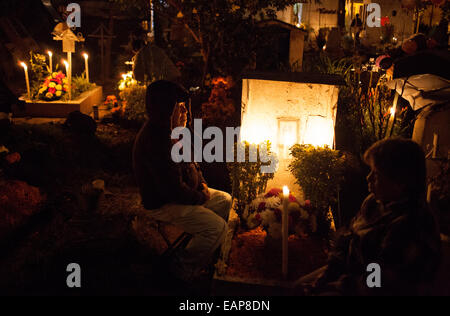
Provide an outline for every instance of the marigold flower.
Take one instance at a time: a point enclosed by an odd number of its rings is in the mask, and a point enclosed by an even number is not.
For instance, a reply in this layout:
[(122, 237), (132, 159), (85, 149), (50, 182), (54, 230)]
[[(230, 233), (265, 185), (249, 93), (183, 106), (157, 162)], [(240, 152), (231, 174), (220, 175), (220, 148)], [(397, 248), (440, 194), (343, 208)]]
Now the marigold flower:
[(21, 159), (21, 157), (19, 153), (15, 152), (10, 154), (5, 157), (6, 161), (10, 164), (13, 164), (20, 161)]

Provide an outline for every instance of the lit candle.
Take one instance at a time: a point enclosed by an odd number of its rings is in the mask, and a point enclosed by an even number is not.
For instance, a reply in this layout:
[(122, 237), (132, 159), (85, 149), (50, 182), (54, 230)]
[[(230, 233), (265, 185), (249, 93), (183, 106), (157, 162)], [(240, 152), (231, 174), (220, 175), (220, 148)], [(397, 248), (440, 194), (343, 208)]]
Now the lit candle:
[(70, 70), (69, 63), (65, 60), (63, 60), (64, 66), (65, 64), (66, 71), (66, 75), (68, 79), (68, 87), (69, 101), (71, 98), (71, 85), (70, 74)]
[(50, 73), (54, 72), (53, 71), (52, 55), (52, 52), (50, 51), (47, 52), (49, 56), (49, 63)]
[(86, 79), (89, 83), (89, 73), (88, 58), (88, 54), (86, 53), (84, 53), (83, 56), (85, 60), (85, 67), (86, 75)]
[(283, 201), (282, 224), (282, 274), (284, 279), (286, 279), (288, 274), (288, 218), (289, 220), (288, 214), (289, 194), (289, 190), (287, 186), (283, 186)]
[(29, 81), (28, 70), (27, 65), (23, 62), (20, 63), (20, 64), (24, 69), (26, 82), (27, 90), (28, 99), (31, 100), (30, 85)]

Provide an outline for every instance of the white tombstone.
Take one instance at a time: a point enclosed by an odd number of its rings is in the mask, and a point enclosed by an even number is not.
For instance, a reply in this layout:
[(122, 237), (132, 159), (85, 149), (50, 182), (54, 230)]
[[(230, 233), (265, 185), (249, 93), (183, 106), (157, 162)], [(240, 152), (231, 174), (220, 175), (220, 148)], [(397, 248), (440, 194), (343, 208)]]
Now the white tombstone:
[(292, 158), (289, 153), (289, 148), (295, 144), (310, 144), (318, 146), (325, 146), (334, 147), (334, 131), (339, 89), (339, 85), (345, 84), (341, 77), (332, 75), (323, 75), (300, 73), (276, 74), (260, 73), (248, 74), (243, 80), (241, 120), (241, 140), (256, 144), (269, 140), (272, 145), (272, 149), (277, 155), (279, 159), (279, 167), (273, 180), (268, 183), (268, 188), (276, 187), (281, 188), (286, 185), (300, 198), (301, 191), (294, 178), (287, 168)]

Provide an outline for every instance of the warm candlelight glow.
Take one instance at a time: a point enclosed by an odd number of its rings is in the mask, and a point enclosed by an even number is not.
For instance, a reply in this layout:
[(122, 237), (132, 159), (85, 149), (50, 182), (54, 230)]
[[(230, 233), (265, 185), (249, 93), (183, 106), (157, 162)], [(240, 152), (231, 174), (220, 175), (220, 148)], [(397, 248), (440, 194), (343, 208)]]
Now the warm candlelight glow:
[(27, 90), (28, 99), (31, 100), (31, 94), (29, 78), (28, 73), (28, 69), (27, 65), (23, 62), (18, 63), (24, 68), (25, 77)]
[(51, 59), (52, 56), (52, 52), (51, 51), (47, 51), (47, 53)]
[(86, 79), (89, 83), (89, 70), (88, 59), (88, 55), (87, 53), (83, 53), (83, 56), (85, 60), (85, 69), (86, 75)]
[(394, 116), (396, 111), (395, 107), (393, 107), (395, 106), (391, 107), (390, 112), (391, 116)]
[(51, 74), (53, 71), (52, 59), (52, 55), (53, 55), (51, 51), (47, 51), (47, 53), (49, 56), (49, 70)]
[(285, 198), (289, 197), (289, 194), (290, 192), (287, 186), (283, 186), (283, 195)]
[(69, 63), (65, 60), (62, 61), (66, 68), (66, 72), (68, 73), (69, 69)]

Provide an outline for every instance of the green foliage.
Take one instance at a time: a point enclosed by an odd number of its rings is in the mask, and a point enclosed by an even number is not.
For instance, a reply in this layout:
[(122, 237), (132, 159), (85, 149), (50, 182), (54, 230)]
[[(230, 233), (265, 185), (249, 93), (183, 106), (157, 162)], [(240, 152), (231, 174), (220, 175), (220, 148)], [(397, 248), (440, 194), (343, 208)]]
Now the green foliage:
[(339, 151), (333, 150), (327, 147), (323, 148), (317, 147), (310, 145), (302, 145), (296, 144), (291, 149), (293, 160), (289, 166), (289, 170), (294, 176), (305, 194), (305, 198), (311, 200), (312, 205), (327, 211), (329, 206), (337, 202), (338, 187), (343, 182), (344, 160)]
[(39, 90), (45, 79), (50, 73), (50, 71), (46, 62), (46, 56), (38, 53), (34, 53), (30, 50), (30, 74), (29, 72), (30, 80), (30, 87), (32, 99), (38, 98)]
[(145, 107), (146, 101), (145, 102), (146, 92), (146, 86), (136, 84), (126, 88), (120, 92), (120, 97), (122, 101), (122, 105), (124, 109), (124, 117), (128, 120), (132, 121), (143, 122), (147, 119), (146, 106)]
[[(261, 161), (260, 152), (260, 148), (263, 146), (267, 148), (267, 155), (271, 155), (270, 148), (270, 141), (266, 142), (255, 146), (250, 146), (250, 144), (246, 142), (242, 145), (245, 146), (245, 162), (238, 162), (237, 149), (238, 144), (235, 144), (234, 156), (234, 162), (227, 163), (227, 167), (229, 171), (233, 198), (236, 199), (236, 211), (239, 216), (242, 217), (245, 207), (256, 198), (256, 196), (266, 191), (268, 180), (273, 179), (274, 174), (265, 174), (261, 172), (261, 166), (270, 165), (270, 161), (266, 163)], [(250, 162), (250, 153), (254, 153), (256, 151), (257, 157), (257, 162)]]
[(394, 102), (394, 93), (386, 86), (387, 78), (383, 71), (375, 72), (368, 71), (370, 64), (362, 64), (359, 56), (355, 56), (351, 59), (347, 58), (332, 60), (324, 54), (310, 56), (304, 63), (304, 70), (328, 74), (342, 75), (347, 84), (340, 87), (338, 105), (338, 112), (336, 126), (337, 134), (342, 133), (348, 140), (345, 148), (356, 154), (362, 153), (373, 143), (386, 137), (395, 136), (410, 137), (412, 122), (409, 118), (407, 106), (402, 106), (400, 97), (396, 110), (395, 119), (389, 114)]
[[(237, 0), (233, 1), (225, 0), (193, 0), (189, 1), (175, 0), (153, 1), (157, 13), (183, 26), (192, 39), (202, 58), (203, 77), (209, 72), (213, 75), (236, 75), (251, 61), (252, 55), (259, 42), (256, 33), (256, 25), (261, 15), (267, 18), (276, 18), (276, 11), (298, 2), (298, 0)], [(108, 0), (127, 7), (148, 8), (149, 1), (143, 0), (126, 1), (122, 0)]]
[[(72, 78), (72, 100), (76, 99), (83, 93), (90, 90), (95, 88), (96, 87), (95, 83), (88, 82), (85, 77), (81, 76), (76, 76)], [(68, 93), (66, 93), (63, 98), (64, 101), (67, 101), (69, 96), (68, 97)]]

